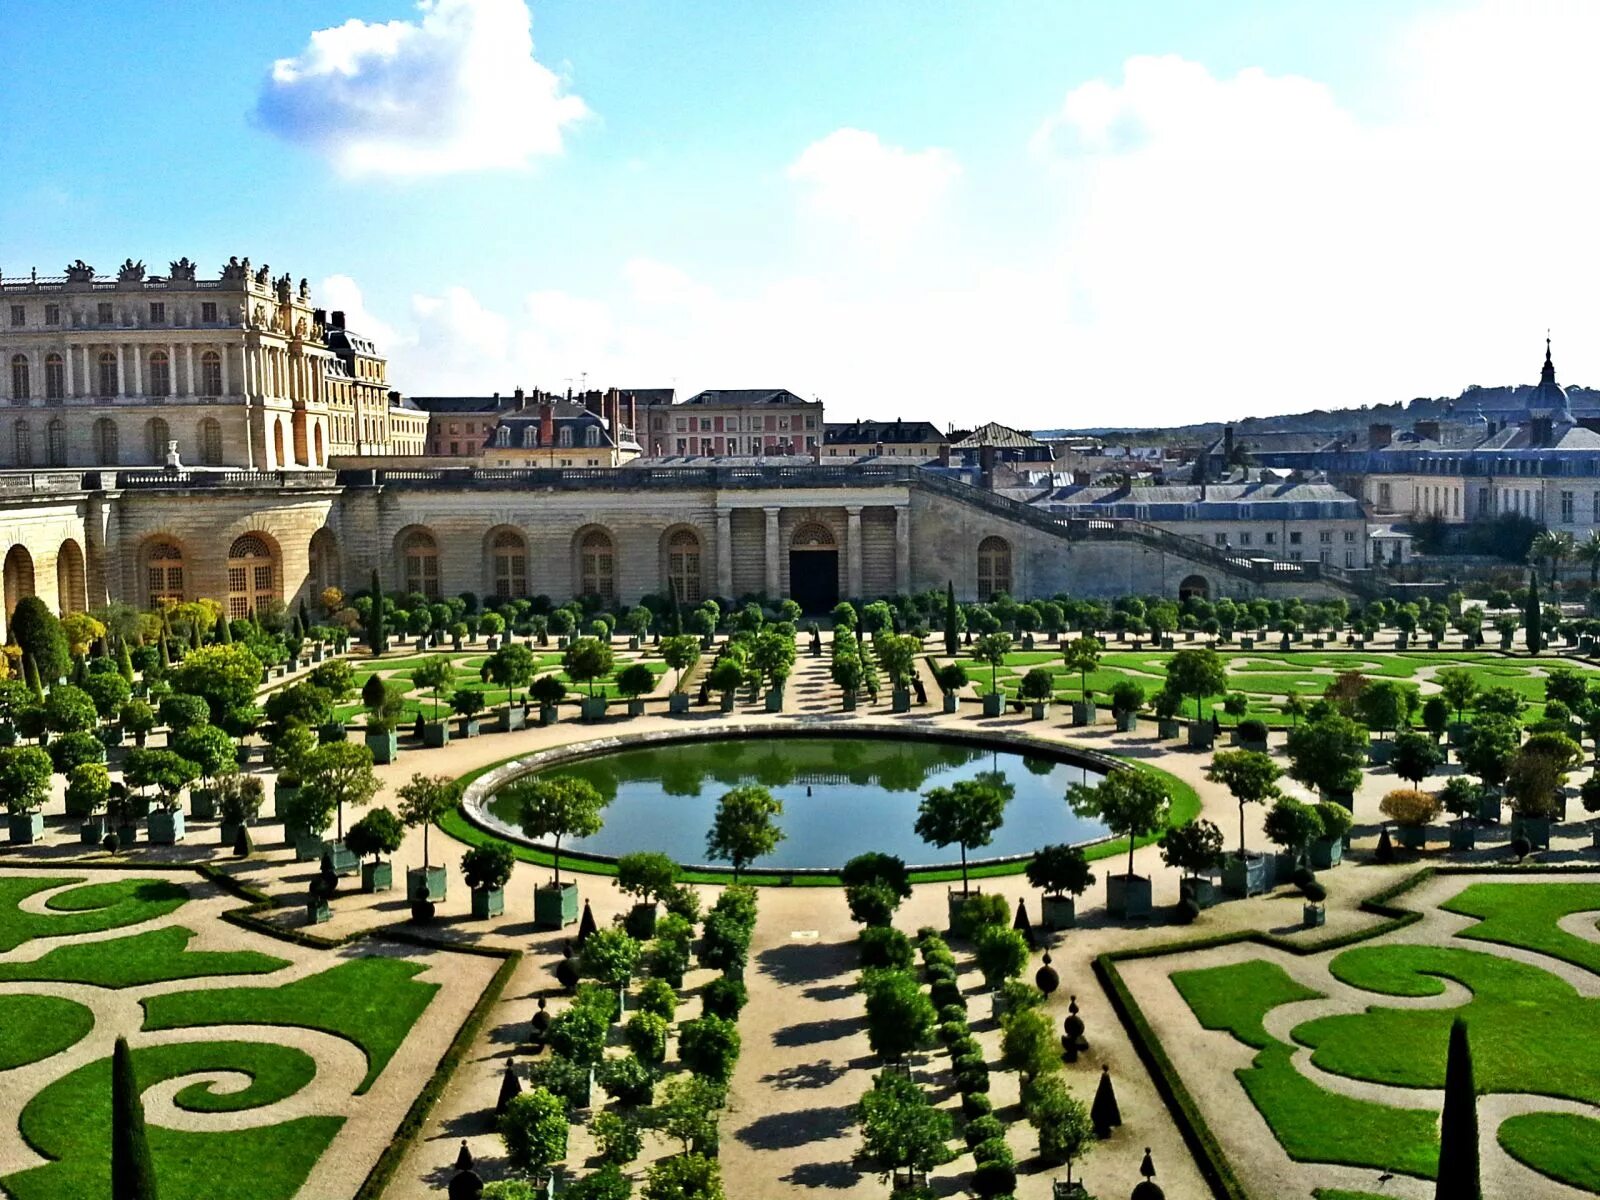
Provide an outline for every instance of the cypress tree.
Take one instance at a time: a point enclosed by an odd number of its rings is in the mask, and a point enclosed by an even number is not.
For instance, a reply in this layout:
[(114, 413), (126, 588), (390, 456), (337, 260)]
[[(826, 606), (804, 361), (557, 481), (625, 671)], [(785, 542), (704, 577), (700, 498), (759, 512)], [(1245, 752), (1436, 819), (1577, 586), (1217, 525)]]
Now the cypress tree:
[(131, 652), (125, 639), (119, 639), (117, 660), (119, 673), (131, 684), (134, 679), (134, 670), (131, 658)]
[(366, 633), (368, 646), (374, 657), (380, 656), (387, 650), (387, 633), (383, 608), (383, 599), (377, 570), (373, 569), (371, 576), (370, 591), (372, 602)]
[(312, 626), (312, 622), (308, 607), (304, 598), (302, 598), (299, 604), (298, 611), (302, 634), (304, 635), (308, 633)]
[(1530, 581), (1524, 617), (1525, 636), (1528, 652), (1536, 656), (1542, 650), (1542, 614), (1539, 594), (1537, 568), (1530, 570)]
[(954, 658), (959, 652), (959, 634), (956, 601), (952, 581), (947, 581), (947, 591), (945, 605), (945, 626), (944, 633), (946, 655)]
[(171, 667), (171, 656), (167, 638), (164, 630), (159, 639), (158, 643), (160, 663), (163, 669)]
[(1440, 1153), (1436, 1192), (1437, 1200), (1483, 1200), (1480, 1176), (1476, 1096), (1471, 1053), (1465, 1022), (1458, 1017), (1453, 1022), (1450, 1032), (1441, 1127)]
[(24, 679), (36, 698), (42, 702), (44, 698), (44, 691), (40, 674), (33, 656), (24, 651), (23, 657)]
[(158, 1194), (147, 1142), (142, 1102), (126, 1039), (120, 1036), (116, 1041), (112, 1063), (111, 1200), (156, 1200)]
[(231, 629), (231, 620), (225, 613), (219, 620), (219, 629), (218, 640), (220, 644), (228, 645), (233, 643), (233, 637)]

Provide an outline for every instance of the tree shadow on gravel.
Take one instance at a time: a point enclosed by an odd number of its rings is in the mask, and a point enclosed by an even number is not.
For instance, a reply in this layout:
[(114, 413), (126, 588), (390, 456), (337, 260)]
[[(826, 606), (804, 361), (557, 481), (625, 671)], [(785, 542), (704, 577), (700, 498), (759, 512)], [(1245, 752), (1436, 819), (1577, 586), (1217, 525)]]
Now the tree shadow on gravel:
[(842, 1066), (836, 1066), (830, 1059), (811, 1063), (797, 1064), (763, 1076), (760, 1081), (780, 1090), (809, 1089), (827, 1086), (842, 1077), (849, 1068)]
[(860, 1030), (865, 1023), (861, 1017), (840, 1017), (808, 1022), (802, 1022), (779, 1029), (773, 1035), (773, 1043), (778, 1046), (793, 1047), (813, 1045), (842, 1039)]
[(862, 1175), (849, 1161), (806, 1163), (797, 1166), (780, 1179), (784, 1182), (792, 1183), (808, 1189), (846, 1189), (856, 1186)]
[(736, 1140), (753, 1149), (763, 1151), (795, 1148), (844, 1136), (855, 1124), (855, 1109), (854, 1104), (811, 1108), (793, 1112), (775, 1113), (759, 1118), (735, 1133)]
[(835, 979), (854, 970), (855, 951), (851, 945), (814, 942), (794, 942), (762, 951), (756, 957), (758, 970), (781, 985), (799, 985)]

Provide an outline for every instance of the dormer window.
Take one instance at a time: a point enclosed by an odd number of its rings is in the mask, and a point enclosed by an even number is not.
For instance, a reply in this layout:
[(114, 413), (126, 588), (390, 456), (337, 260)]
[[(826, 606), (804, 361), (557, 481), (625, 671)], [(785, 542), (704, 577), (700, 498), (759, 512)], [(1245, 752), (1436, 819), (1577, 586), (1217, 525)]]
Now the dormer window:
[(558, 437), (558, 443), (560, 447), (565, 448), (571, 447), (574, 443), (572, 427), (565, 425), (559, 430)]

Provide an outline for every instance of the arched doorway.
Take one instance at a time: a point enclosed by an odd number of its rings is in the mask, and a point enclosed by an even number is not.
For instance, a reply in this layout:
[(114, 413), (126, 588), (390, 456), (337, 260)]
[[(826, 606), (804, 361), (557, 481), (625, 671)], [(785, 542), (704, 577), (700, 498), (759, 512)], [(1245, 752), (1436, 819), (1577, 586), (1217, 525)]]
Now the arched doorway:
[(57, 558), (57, 585), (59, 609), (62, 615), (85, 611), (87, 607), (86, 576), (84, 558), (81, 548), (75, 540), (69, 538), (60, 545)]
[(823, 613), (832, 609), (840, 600), (838, 547), (832, 533), (826, 526), (816, 522), (809, 522), (799, 526), (792, 535), (789, 556), (790, 597), (809, 613)]
[(602, 529), (591, 529), (580, 537), (578, 549), (578, 594), (596, 596), (608, 608), (616, 602), (615, 547), (610, 534)]
[(1209, 584), (1205, 577), (1196, 574), (1184, 578), (1179, 586), (1179, 600), (1184, 601), (1192, 598), (1201, 599), (1209, 599)]
[(234, 541), (228, 553), (229, 619), (241, 619), (270, 608), (279, 600), (277, 563), (274, 549), (262, 535), (252, 533), (241, 536)]
[(698, 534), (690, 528), (678, 528), (667, 536), (665, 548), (665, 581), (668, 594), (676, 597), (677, 602), (684, 605), (698, 605), (704, 597), (702, 566), (703, 558), (701, 543)]
[(311, 602), (320, 610), (322, 593), (329, 588), (338, 588), (342, 587), (339, 554), (337, 542), (331, 530), (322, 527), (310, 539), (308, 558), (308, 591)]
[(418, 527), (412, 527), (401, 534), (398, 540), (404, 589), (408, 593), (421, 594), (431, 601), (440, 598), (439, 552), (437, 542), (428, 530)]
[(7, 630), (12, 613), (20, 600), (35, 594), (34, 566), (32, 556), (21, 544), (12, 546), (6, 554), (0, 576), (3, 580), (3, 599)]
[(182, 603), (185, 599), (184, 557), (181, 548), (174, 542), (164, 539), (156, 539), (147, 545), (144, 556), (146, 601), (149, 609), (160, 609), (166, 603)]
[(503, 527), (491, 532), (488, 547), (489, 589), (493, 596), (501, 600), (514, 599), (528, 595), (528, 553), (526, 541), (517, 530)]

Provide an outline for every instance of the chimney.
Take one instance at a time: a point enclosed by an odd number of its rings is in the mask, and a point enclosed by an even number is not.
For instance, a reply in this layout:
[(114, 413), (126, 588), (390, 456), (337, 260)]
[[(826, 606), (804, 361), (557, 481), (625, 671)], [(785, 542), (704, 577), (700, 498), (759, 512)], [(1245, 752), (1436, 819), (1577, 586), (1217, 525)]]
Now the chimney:
[(1435, 420), (1421, 420), (1414, 423), (1414, 432), (1419, 438), (1429, 440), (1437, 440), (1439, 435), (1439, 422)]
[(539, 404), (539, 445), (547, 449), (555, 444), (554, 418), (554, 404), (547, 401)]
[(636, 441), (641, 441), (639, 434), (637, 404), (637, 396), (631, 392), (627, 396), (627, 409), (628, 419), (627, 426), (630, 431), (634, 433)]
[(1551, 418), (1541, 417), (1532, 420), (1531, 443), (1538, 448), (1550, 445), (1553, 440), (1553, 423)]
[(980, 469), (982, 485), (986, 490), (993, 490), (994, 482), (995, 448), (990, 444), (986, 443), (980, 446)]
[(598, 416), (602, 416), (601, 393), (594, 390), (583, 392), (582, 397), (585, 408), (591, 413)]
[(942, 442), (939, 447), (938, 458), (939, 466), (947, 468), (951, 466), (951, 446), (949, 442)]
[(513, 392), (514, 406), (518, 411), (526, 407), (526, 396), (523, 388), (517, 387)]
[(326, 316), (327, 318), (326, 310), (316, 307), (313, 311), (313, 324), (325, 327), (327, 323)]
[(342, 310), (333, 310), (330, 315), (330, 323), (332, 328), (343, 330), (345, 327), (345, 312)]
[(1224, 431), (1224, 451), (1225, 465), (1230, 468), (1233, 464), (1235, 449), (1235, 434), (1233, 425), (1226, 425)]
[(1393, 426), (1386, 423), (1371, 423), (1368, 430), (1368, 450), (1375, 450), (1385, 448), (1392, 443)]

